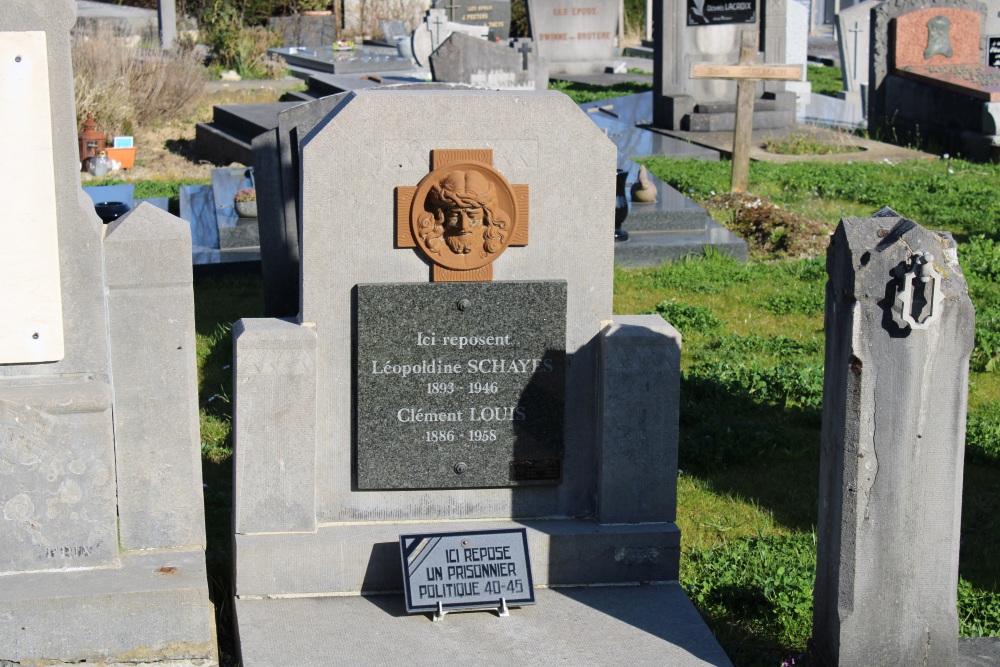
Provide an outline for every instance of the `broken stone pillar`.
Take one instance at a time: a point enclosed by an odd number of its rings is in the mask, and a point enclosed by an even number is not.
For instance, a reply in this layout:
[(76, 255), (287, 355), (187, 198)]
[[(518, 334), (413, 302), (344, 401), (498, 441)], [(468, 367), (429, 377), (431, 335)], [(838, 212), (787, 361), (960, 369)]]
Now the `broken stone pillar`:
[(886, 207), (869, 219), (843, 219), (831, 241), (827, 259), (826, 346), (817, 569), (814, 602), (814, 640), (821, 664), (942, 667), (956, 664), (958, 629), (956, 604), (969, 355), (973, 349), (974, 313), (951, 234), (928, 231)]

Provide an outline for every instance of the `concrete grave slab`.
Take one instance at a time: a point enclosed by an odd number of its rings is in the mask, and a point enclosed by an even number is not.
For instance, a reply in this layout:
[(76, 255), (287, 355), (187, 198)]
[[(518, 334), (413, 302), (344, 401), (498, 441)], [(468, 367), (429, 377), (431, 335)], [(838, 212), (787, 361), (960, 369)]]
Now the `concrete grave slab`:
[[(499, 618), (488, 612), (449, 614), (443, 623), (431, 623), (427, 616), (406, 616), (401, 596), (350, 597), (268, 600), (239, 600), (235, 610), (242, 626), (253, 630), (242, 644), (246, 665), (273, 665), (288, 662), (303, 666), (354, 665), (360, 663), (393, 664), (400, 659), (391, 646), (398, 643), (407, 646), (406, 664), (430, 667), (440, 664), (442, 654), (458, 662), (477, 664), (494, 661), (539, 667), (560, 663), (594, 667), (623, 662), (640, 666), (725, 667), (732, 665), (678, 585), (537, 590), (537, 605), (511, 609), (510, 618)], [(317, 619), (329, 619), (343, 632), (302, 631), (316, 626)], [(392, 643), (368, 641), (373, 626), (395, 639)]]

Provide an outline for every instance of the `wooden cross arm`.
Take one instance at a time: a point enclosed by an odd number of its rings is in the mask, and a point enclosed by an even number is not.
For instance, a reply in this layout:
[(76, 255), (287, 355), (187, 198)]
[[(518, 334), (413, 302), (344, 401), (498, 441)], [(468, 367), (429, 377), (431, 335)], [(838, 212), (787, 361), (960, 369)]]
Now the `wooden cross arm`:
[(708, 63), (698, 63), (691, 66), (690, 78), (735, 79), (780, 80), (801, 80), (803, 76), (803, 65), (771, 65), (767, 64), (755, 65), (720, 65)]

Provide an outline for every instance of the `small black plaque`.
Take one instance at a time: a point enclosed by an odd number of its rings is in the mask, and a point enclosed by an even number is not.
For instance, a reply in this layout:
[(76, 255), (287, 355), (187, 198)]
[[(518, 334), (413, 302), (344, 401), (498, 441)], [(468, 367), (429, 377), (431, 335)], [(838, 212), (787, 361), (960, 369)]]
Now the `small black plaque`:
[(496, 487), (559, 483), (563, 451), (565, 370), (566, 282), (441, 283), (358, 285), (357, 290), (355, 416), (357, 489), (407, 489)]
[(694, 26), (728, 24), (753, 24), (756, 20), (756, 0), (687, 0), (687, 26)]
[(1000, 67), (1000, 36), (991, 36), (987, 38), (987, 65), (991, 67)]
[(435, 611), (440, 601), (442, 610), (500, 607), (502, 603), (519, 606), (535, 603), (526, 529), (517, 529), (400, 535), (400, 544), (407, 612), (412, 613)]

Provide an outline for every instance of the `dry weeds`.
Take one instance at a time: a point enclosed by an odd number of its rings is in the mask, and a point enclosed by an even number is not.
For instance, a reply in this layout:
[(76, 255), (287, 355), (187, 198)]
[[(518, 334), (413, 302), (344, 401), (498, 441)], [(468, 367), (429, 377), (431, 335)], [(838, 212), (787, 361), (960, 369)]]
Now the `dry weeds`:
[(95, 31), (76, 31), (73, 37), (73, 62), (77, 117), (79, 125), (89, 112), (93, 114), (101, 129), (111, 135), (134, 135), (137, 128), (166, 123), (183, 115), (205, 92), (207, 73), (197, 53), (180, 49), (166, 51), (132, 45), (108, 28)]

